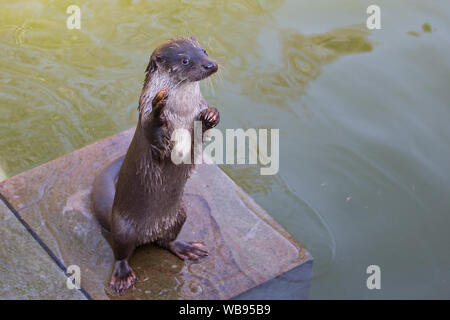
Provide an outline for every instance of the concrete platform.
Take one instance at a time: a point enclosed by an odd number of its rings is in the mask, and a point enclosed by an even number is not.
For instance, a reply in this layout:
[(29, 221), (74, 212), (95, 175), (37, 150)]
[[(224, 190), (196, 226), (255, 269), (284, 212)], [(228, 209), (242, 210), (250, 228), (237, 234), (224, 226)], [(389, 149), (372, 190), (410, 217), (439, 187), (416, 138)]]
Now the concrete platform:
[[(126, 152), (133, 133), (131, 129), (0, 182), (0, 192), (23, 220), (35, 233), (35, 237), (50, 249), (58, 263), (63, 266), (78, 265), (81, 270), (81, 286), (87, 292), (84, 296), (66, 288), (64, 280), (57, 294), (50, 297), (73, 298), (91, 297), (95, 299), (184, 299), (275, 298), (307, 298), (312, 274), (312, 257), (292, 237), (215, 165), (200, 165), (188, 182), (184, 197), (188, 207), (188, 218), (178, 238), (188, 240), (201, 240), (205, 242), (210, 252), (209, 256), (196, 262), (182, 261), (165, 250), (149, 245), (138, 248), (130, 261), (139, 278), (135, 289), (120, 297), (113, 295), (107, 285), (113, 265), (113, 255), (109, 242), (109, 235), (102, 232), (91, 211), (90, 194), (95, 174), (112, 160)], [(35, 239), (23, 234), (21, 242), (25, 248), (29, 242), (27, 254), (10, 251), (0, 253), (4, 259), (22, 260), (33, 259), (42, 269), (49, 263)], [(0, 271), (0, 297), (8, 298), (8, 287), (24, 272), (19, 269), (13, 277), (8, 270), (12, 265)], [(61, 272), (53, 266), (46, 269), (49, 279), (61, 278)], [(2, 242), (14, 247), (11, 233), (1, 233)], [(23, 286), (33, 290), (41, 285), (24, 279)], [(0, 207), (2, 215), (10, 214), (6, 208)], [(42, 298), (48, 297), (49, 293), (41, 289)], [(16, 298), (21, 293), (13, 292), (10, 298)], [(36, 297), (40, 294), (27, 295), (23, 298)]]

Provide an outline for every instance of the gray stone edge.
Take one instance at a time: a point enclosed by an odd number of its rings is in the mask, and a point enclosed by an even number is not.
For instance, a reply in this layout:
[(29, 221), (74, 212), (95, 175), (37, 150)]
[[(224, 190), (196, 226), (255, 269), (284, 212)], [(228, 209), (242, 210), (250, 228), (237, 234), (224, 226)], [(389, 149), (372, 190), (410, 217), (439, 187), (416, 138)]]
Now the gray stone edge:
[[(32, 237), (36, 242), (44, 251), (48, 255), (50, 259), (63, 273), (67, 277), (71, 276), (67, 272), (67, 267), (65, 266), (45, 243), (37, 234), (20, 215), (16, 209), (14, 208), (3, 194), (0, 193), (0, 199), (3, 203), (18, 221)], [(92, 298), (86, 290), (82, 287), (78, 290), (86, 300), (92, 300)]]

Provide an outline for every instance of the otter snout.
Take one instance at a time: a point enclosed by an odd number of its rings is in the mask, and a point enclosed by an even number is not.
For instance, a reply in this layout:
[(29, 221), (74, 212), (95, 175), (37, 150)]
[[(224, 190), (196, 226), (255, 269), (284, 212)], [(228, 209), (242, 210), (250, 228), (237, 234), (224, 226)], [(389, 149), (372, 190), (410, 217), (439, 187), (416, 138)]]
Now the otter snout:
[(202, 67), (207, 71), (211, 73), (213, 73), (217, 71), (218, 69), (218, 64), (214, 61), (210, 60), (206, 60), (208, 61), (203, 62)]

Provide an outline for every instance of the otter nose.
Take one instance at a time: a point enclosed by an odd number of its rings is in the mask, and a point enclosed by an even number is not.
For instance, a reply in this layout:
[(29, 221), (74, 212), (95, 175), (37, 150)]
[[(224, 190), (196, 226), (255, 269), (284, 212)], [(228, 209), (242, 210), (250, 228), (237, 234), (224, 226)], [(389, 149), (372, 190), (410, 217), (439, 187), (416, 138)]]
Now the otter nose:
[(209, 71), (217, 70), (218, 66), (217, 63), (216, 63), (212, 61), (207, 61), (202, 64), (203, 68)]

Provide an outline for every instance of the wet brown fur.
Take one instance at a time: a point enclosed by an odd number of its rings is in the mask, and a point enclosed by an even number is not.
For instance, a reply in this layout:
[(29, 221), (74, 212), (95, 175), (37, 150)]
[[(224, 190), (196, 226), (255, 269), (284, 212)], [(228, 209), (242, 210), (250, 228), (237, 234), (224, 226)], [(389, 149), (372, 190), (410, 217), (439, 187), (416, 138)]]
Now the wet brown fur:
[[(200, 91), (198, 81), (204, 79), (217, 70), (217, 64), (210, 59), (195, 39), (176, 38), (167, 41), (158, 47), (151, 56), (139, 102), (139, 119), (133, 139), (125, 156), (115, 160), (95, 178), (92, 196), (94, 212), (100, 224), (112, 234), (112, 245), (116, 261), (110, 284), (115, 291), (122, 293), (134, 284), (136, 276), (128, 264), (128, 260), (136, 247), (145, 243), (154, 243), (172, 251), (181, 258), (197, 258), (207, 253), (200, 243), (191, 243), (175, 240), (186, 219), (186, 211), (182, 200), (185, 184), (194, 166), (190, 164), (173, 164), (170, 155), (173, 145), (170, 136), (175, 129), (184, 128), (190, 131), (192, 138), (194, 120), (202, 120), (205, 129), (215, 126), (219, 120), (217, 109), (209, 108)], [(189, 58), (189, 65), (183, 65)], [(207, 116), (208, 112), (214, 116)]]

